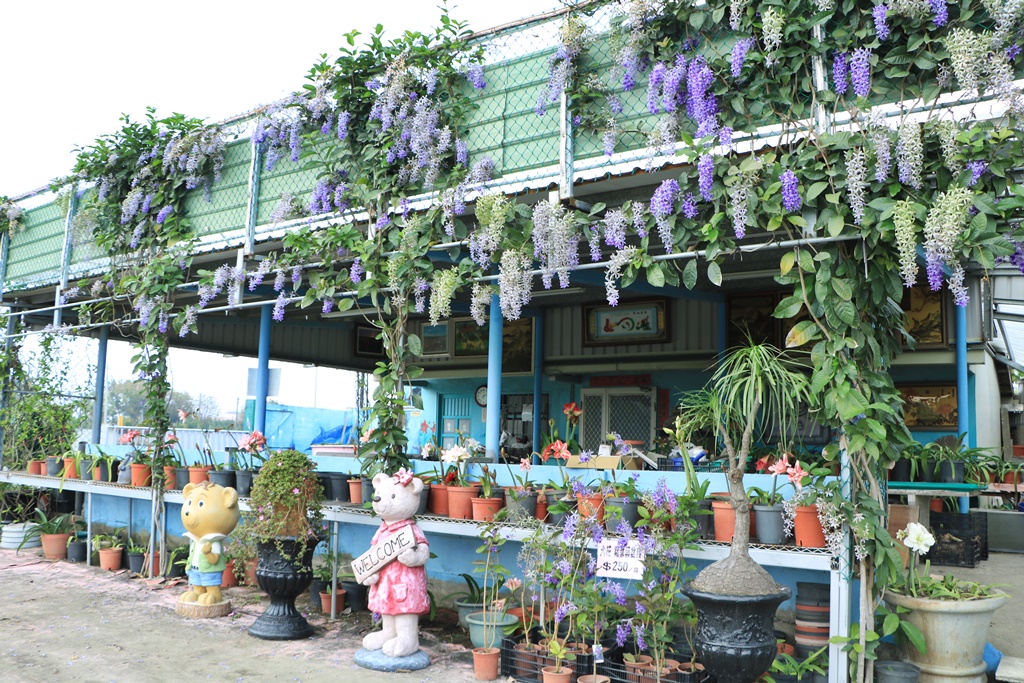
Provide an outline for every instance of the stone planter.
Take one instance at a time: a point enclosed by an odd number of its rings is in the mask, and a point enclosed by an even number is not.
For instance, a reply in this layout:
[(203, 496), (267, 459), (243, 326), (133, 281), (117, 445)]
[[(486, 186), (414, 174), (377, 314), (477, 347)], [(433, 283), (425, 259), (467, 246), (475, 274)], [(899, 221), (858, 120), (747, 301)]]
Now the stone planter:
[(891, 605), (907, 608), (911, 611), (903, 617), (919, 629), (928, 649), (924, 654), (912, 647), (908, 648), (909, 661), (921, 669), (920, 683), (983, 683), (987, 682), (986, 667), (983, 657), (989, 626), (994, 612), (1006, 603), (1008, 595), (1000, 594), (985, 599), (953, 601), (911, 597), (888, 592), (884, 599)]

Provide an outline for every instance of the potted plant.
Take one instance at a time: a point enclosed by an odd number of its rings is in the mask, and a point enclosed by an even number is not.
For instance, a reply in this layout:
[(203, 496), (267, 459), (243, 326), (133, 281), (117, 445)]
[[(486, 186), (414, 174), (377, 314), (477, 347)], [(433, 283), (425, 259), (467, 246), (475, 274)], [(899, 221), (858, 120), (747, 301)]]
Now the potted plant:
[(189, 551), (189, 545), (179, 545), (170, 549), (167, 567), (165, 575), (169, 578), (176, 578), (185, 576), (185, 566)]
[(99, 554), (99, 565), (101, 569), (111, 571), (116, 571), (121, 568), (124, 543), (120, 535), (120, 529), (111, 534), (94, 534), (92, 538), (93, 549)]
[(116, 481), (119, 461), (115, 455), (108, 455), (102, 451), (100, 447), (96, 445), (96, 454), (92, 456), (91, 463), (91, 467), (93, 471), (93, 480), (101, 482), (108, 483)]
[[(911, 552), (905, 576), (895, 581), (883, 597), (899, 617), (898, 632), (914, 646), (909, 649), (909, 659), (928, 677), (973, 680), (985, 672), (984, 653), (988, 630), (994, 612), (1006, 603), (1008, 595), (996, 588), (958, 579), (952, 576), (934, 577), (930, 575), (930, 563), (926, 563), (923, 572), (916, 571), (919, 556), (927, 553), (936, 541), (925, 527), (915, 522), (911, 522), (896, 535)], [(891, 634), (897, 627), (893, 626), (885, 630)]]
[(86, 540), (78, 535), (82, 532), (76, 532), (68, 536), (66, 553), (68, 561), (78, 563), (86, 561), (88, 556), (88, 544)]
[(481, 527), (480, 536), (482, 543), (476, 553), (485, 555), (483, 563), (475, 569), (483, 574), (481, 593), (482, 601), (481, 611), (470, 614), (467, 618), (471, 640), (474, 646), (473, 652), (475, 676), (477, 680), (493, 680), (497, 678), (500, 651), (501, 635), (505, 629), (514, 625), (519, 621), (516, 617), (505, 613), (505, 600), (497, 598), (502, 585), (509, 576), (508, 570), (496, 560), (506, 539), (497, 523), (492, 520)]
[(480, 485), (471, 481), (466, 473), (466, 464), (471, 456), (470, 452), (460, 444), (455, 444), (444, 452), (442, 456), (442, 462), (449, 468), (445, 480), (448, 484), (448, 515), (454, 519), (472, 519), (472, 499), (480, 496)]
[(127, 544), (127, 554), (129, 569), (133, 574), (141, 574), (144, 568), (145, 556), (147, 549), (146, 545), (140, 543), (136, 543), (130, 535)]
[(508, 463), (505, 465), (514, 484), (505, 488), (505, 507), (508, 511), (505, 518), (514, 521), (535, 517), (538, 498), (538, 493), (532, 486), (529, 473), (532, 467), (532, 458), (525, 457), (520, 459), (519, 469), (520, 475), (515, 474)]
[(18, 552), (27, 545), (31, 547), (33, 539), (39, 539), (46, 559), (60, 560), (67, 556), (67, 544), (79, 526), (71, 514), (60, 514), (49, 518), (43, 508), (36, 508), (35, 515), (35, 524), (27, 529), (17, 550)]
[[(316, 601), (315, 608), (320, 610), (327, 614), (332, 614), (332, 587), (338, 574), (337, 569), (341, 564), (341, 559), (338, 555), (323, 554), (314, 570), (314, 578), (310, 588), (310, 606), (314, 607), (314, 595), (316, 595)], [(339, 579), (334, 599), (335, 607), (334, 614), (345, 609), (347, 592)]]
[(304, 638), (312, 634), (312, 628), (295, 608), (294, 599), (308, 588), (312, 578), (312, 557), (321, 532), (323, 491), (315, 471), (315, 464), (306, 454), (288, 449), (274, 452), (253, 482), (248, 511), (239, 530), (256, 542), (259, 561), (255, 574), (260, 586), (271, 597), (271, 605), (248, 630), (250, 634), (259, 638), (280, 640)]
[(696, 605), (699, 620), (696, 650), (707, 671), (720, 679), (753, 681), (770, 666), (776, 651), (773, 623), (776, 607), (792, 593), (781, 586), (749, 556), (750, 502), (743, 480), (752, 446), (770, 424), (780, 425), (783, 435), (808, 395), (808, 379), (802, 367), (772, 345), (749, 343), (730, 350), (719, 362), (709, 383), (703, 390), (684, 395), (679, 404), (678, 431), (686, 438), (709, 427), (715, 431), (727, 457), (730, 497), (735, 513), (735, 529), (728, 556), (706, 567), (682, 590)]
[[(786, 537), (785, 526), (783, 515), (784, 509), (782, 496), (779, 492), (778, 481), (779, 476), (786, 475), (787, 479), (799, 475), (790, 464), (789, 459), (790, 454), (783, 452), (782, 456), (778, 458), (772, 463), (768, 464), (768, 456), (758, 461), (756, 471), (767, 471), (772, 477), (772, 488), (770, 493), (754, 487), (748, 491), (753, 503), (757, 527), (757, 535), (760, 543), (774, 545), (783, 543)], [(787, 485), (793, 485), (794, 481), (788, 480)]]
[(806, 683), (826, 683), (828, 670), (827, 645), (817, 650), (803, 660), (799, 660), (791, 654), (783, 652), (778, 653), (769, 671), (771, 681), (775, 683), (801, 682)]
[(640, 493), (635, 485), (639, 474), (634, 473), (619, 479), (617, 470), (611, 470), (612, 482), (606, 491), (605, 504), (605, 527), (607, 531), (617, 531), (620, 524), (625, 524), (623, 531), (635, 529), (640, 520)]
[(493, 520), (495, 515), (503, 506), (503, 499), (498, 494), (499, 490), (496, 481), (496, 473), (485, 464), (481, 466), (480, 487), (480, 496), (471, 499), (473, 520), (488, 522)]

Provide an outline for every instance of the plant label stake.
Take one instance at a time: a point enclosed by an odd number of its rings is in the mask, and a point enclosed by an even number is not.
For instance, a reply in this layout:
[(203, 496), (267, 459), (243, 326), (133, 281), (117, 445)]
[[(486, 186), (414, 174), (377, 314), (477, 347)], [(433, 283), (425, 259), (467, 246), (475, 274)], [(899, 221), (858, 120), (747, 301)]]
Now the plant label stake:
[(377, 572), (383, 567), (395, 560), (402, 552), (417, 545), (415, 535), (411, 527), (406, 526), (393, 535), (372, 547), (356, 559), (352, 561), (351, 566), (357, 582), (361, 583), (364, 579)]
[(639, 540), (629, 540), (622, 548), (618, 539), (605, 539), (599, 544), (597, 554), (597, 576), (607, 578), (631, 579), (642, 580), (644, 572), (646, 554)]

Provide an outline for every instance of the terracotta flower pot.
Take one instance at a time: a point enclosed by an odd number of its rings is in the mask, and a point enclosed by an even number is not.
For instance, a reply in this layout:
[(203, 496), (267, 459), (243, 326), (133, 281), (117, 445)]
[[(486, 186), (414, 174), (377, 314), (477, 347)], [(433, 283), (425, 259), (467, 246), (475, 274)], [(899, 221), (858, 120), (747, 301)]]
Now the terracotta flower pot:
[(152, 478), (152, 469), (150, 465), (145, 464), (131, 463), (131, 486), (136, 487), (146, 487), (150, 486)]
[(40, 539), (45, 559), (58, 560), (66, 558), (67, 554), (67, 543), (72, 534), (40, 534)]
[(221, 586), (222, 589), (237, 587), (238, 582), (234, 572), (235, 564), (235, 560), (233, 559), (228, 561), (226, 566), (222, 573)]
[(448, 516), (449, 512), (448, 497), (448, 486), (444, 484), (430, 484), (430, 494), (428, 506), (431, 514), (442, 516)]
[(712, 508), (714, 516), (715, 540), (725, 542), (731, 542), (734, 533), (735, 523), (735, 512), (730, 501), (712, 500)]
[(193, 484), (198, 484), (208, 480), (208, 468), (204, 466), (191, 466), (188, 468), (189, 472), (189, 482)]
[(559, 670), (553, 666), (549, 666), (542, 668), (542, 683), (569, 683), (574, 672), (574, 668), (563, 662)]
[(449, 516), (453, 519), (472, 519), (473, 516), (471, 499), (479, 497), (480, 487), (466, 486), (468, 487), (450, 486), (448, 492)]
[(168, 466), (163, 466), (164, 480), (164, 486), (165, 490), (174, 490), (176, 487), (176, 469), (174, 465)]
[(579, 677), (577, 680), (578, 683), (610, 683), (611, 679), (607, 676), (600, 674), (587, 674)]
[(488, 681), (497, 679), (499, 665), (500, 649), (495, 647), (490, 648), (473, 648), (474, 674), (476, 680)]
[[(330, 591), (321, 591), (320, 594), (322, 611), (326, 614), (330, 614), (331, 610), (331, 603), (332, 595)], [(338, 588), (336, 592), (335, 605), (336, 603), (336, 613), (339, 613), (345, 609), (345, 602), (346, 590)]]
[(604, 510), (605, 506), (604, 495), (599, 492), (588, 494), (581, 494), (577, 495), (577, 506), (580, 516), (587, 518), (596, 518), (598, 522), (604, 523)]
[(471, 498), (472, 512), (472, 518), (477, 521), (481, 521), (488, 522), (493, 520), (494, 516), (503, 506), (503, 500), (499, 498), (478, 498)]
[(537, 497), (537, 501), (535, 517), (542, 522), (547, 520), (547, 500), (546, 495), (539, 494)]
[(362, 480), (358, 478), (353, 478), (348, 481), (350, 499), (353, 503), (360, 504), (362, 500)]
[(121, 569), (123, 548), (102, 548), (98, 551), (100, 568), (109, 571), (116, 571)]
[(799, 506), (795, 508), (794, 533), (796, 545), (802, 547), (825, 548), (826, 544), (823, 530), (818, 517), (818, 509), (816, 504), (809, 506)]
[(79, 478), (79, 475), (76, 462), (74, 458), (63, 458), (64, 466), (65, 479), (75, 479)]

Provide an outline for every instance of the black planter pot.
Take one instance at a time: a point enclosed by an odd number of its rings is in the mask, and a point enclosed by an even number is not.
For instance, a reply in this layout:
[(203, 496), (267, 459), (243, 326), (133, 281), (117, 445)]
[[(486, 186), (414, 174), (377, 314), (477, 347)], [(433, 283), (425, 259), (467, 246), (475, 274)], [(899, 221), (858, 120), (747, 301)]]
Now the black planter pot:
[(318, 612), (322, 611), (322, 603), (320, 593), (326, 591), (330, 583), (314, 577), (311, 581), (309, 588), (309, 609), (313, 612)]
[(965, 475), (965, 465), (964, 461), (956, 460), (944, 461), (939, 462), (938, 479), (939, 482), (948, 484), (955, 483), (963, 483)]
[(185, 576), (185, 570), (184, 565), (175, 563), (173, 563), (168, 566), (166, 573), (166, 577), (171, 578), (176, 578)]
[(64, 467), (62, 458), (58, 458), (54, 456), (49, 456), (46, 458), (47, 468), (47, 476), (60, 476)]
[(689, 582), (681, 590), (695, 605), (698, 616), (695, 649), (707, 672), (716, 677), (718, 683), (752, 683), (769, 668), (777, 653), (777, 645), (774, 633), (774, 617), (779, 604), (791, 596), (791, 592), (787, 587), (774, 594), (751, 596), (739, 596), (709, 593), (694, 590)]
[(889, 480), (896, 482), (911, 482), (911, 461), (906, 458), (899, 458), (894, 464), (889, 474)]
[(318, 473), (317, 476), (322, 487), (324, 500), (336, 500), (332, 484), (333, 480), (330, 473)]
[(301, 546), (297, 537), (282, 537), (272, 541), (258, 542), (258, 561), (256, 576), (260, 588), (266, 592), (272, 603), (247, 631), (254, 637), (269, 640), (295, 640), (310, 637), (315, 631), (295, 607), (295, 599), (308, 588), (312, 579), (312, 559), (316, 542), (306, 542), (305, 551), (300, 554)]
[(182, 490), (190, 481), (188, 467), (175, 467), (175, 489)]
[(236, 483), (235, 487), (237, 492), (240, 497), (249, 497), (250, 495), (253, 476), (253, 472), (250, 470), (236, 470), (235, 473)]
[(145, 553), (127, 553), (128, 567), (131, 572), (137, 574), (142, 572), (144, 563)]
[(235, 488), (236, 484), (236, 473), (232, 470), (210, 470), (208, 474), (210, 482), (226, 488)]
[(714, 524), (714, 518), (712, 512), (712, 503), (711, 499), (703, 499), (698, 502), (698, 508), (703, 512), (694, 516), (697, 523), (697, 527), (700, 538), (706, 540), (713, 540), (715, 535)]
[(340, 502), (350, 502), (350, 497), (349, 488), (348, 484), (349, 476), (343, 473), (330, 473), (331, 482), (333, 494), (333, 500)]
[(88, 546), (85, 540), (80, 541), (71, 541), (67, 547), (67, 558), (69, 562), (85, 562), (88, 556)]
[(366, 503), (371, 502), (374, 494), (374, 490), (372, 478), (365, 477), (361, 477), (362, 484), (361, 488), (362, 492), (362, 503)]
[[(635, 529), (640, 519), (639, 506), (639, 501), (632, 500), (620, 497), (610, 497), (605, 500), (605, 529), (610, 532), (615, 532), (620, 522), (624, 520), (629, 524), (630, 529)], [(612, 508), (620, 510), (617, 514), (612, 514)]]
[(367, 599), (368, 588), (354, 581), (339, 581), (339, 586), (346, 591), (346, 606), (350, 608), (352, 612), (362, 612), (367, 611)]

